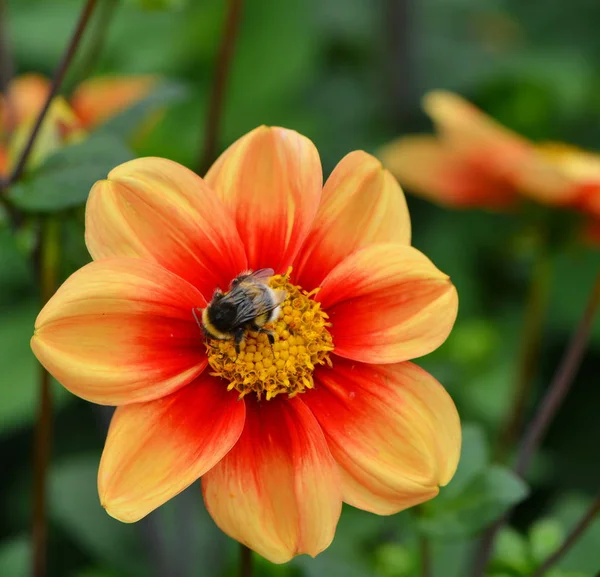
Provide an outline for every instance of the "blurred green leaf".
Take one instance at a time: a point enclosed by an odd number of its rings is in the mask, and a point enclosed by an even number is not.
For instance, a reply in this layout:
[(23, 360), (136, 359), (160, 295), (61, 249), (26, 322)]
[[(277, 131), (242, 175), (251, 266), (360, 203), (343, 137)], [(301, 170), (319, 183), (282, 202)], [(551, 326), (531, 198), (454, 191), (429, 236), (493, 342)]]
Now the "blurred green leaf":
[[(2, 320), (0, 324), (0, 367), (2, 367), (2, 378), (0, 378), (0, 435), (28, 425), (33, 421), (37, 406), (40, 367), (29, 346), (30, 339), (33, 334), (34, 322), (40, 307), (36, 302), (29, 301), (0, 309)], [(55, 410), (58, 410), (75, 397), (52, 379), (52, 393)]]
[(380, 542), (385, 533), (409, 520), (408, 516), (379, 517), (345, 505), (336, 532), (336, 536), (331, 545), (324, 551), (314, 558), (303, 555), (293, 559), (290, 565), (301, 568), (305, 577), (322, 577), (326, 575), (330, 577), (372, 577), (373, 573), (368, 561), (366, 552), (372, 549), (372, 543)]
[(533, 560), (538, 564), (540, 564), (556, 551), (562, 544), (565, 537), (565, 533), (561, 523), (554, 519), (543, 519), (535, 522), (529, 532), (529, 538)]
[(528, 494), (527, 485), (508, 469), (493, 465), (474, 477), (461, 494), (455, 497), (443, 498), (443, 492), (435, 499), (427, 509), (427, 516), (422, 517), (418, 523), (421, 530), (427, 535), (441, 537), (462, 537), (472, 535), (479, 531), (498, 518), (509, 508), (522, 500)]
[[(33, 276), (32, 267), (28, 261), (27, 257), (28, 255), (21, 250), (18, 235), (14, 235), (9, 228), (0, 229), (0, 306), (4, 306), (27, 297), (37, 294), (33, 285)], [(27, 223), (24, 228), (28, 228)]]
[(104, 178), (115, 166), (133, 158), (133, 154), (118, 137), (105, 132), (92, 135), (83, 142), (66, 147), (49, 157), (37, 171), (11, 187), (8, 194), (9, 200), (20, 209), (27, 212), (55, 212), (83, 204), (86, 200), (92, 186), (96, 181)]
[(442, 488), (438, 497), (422, 505), (422, 514), (417, 521), (417, 527), (427, 535), (433, 537), (463, 538), (474, 534), (499, 517), (508, 509), (526, 496), (527, 488), (524, 482), (506, 468), (496, 465), (488, 465), (489, 456), (485, 436), (481, 427), (474, 424), (468, 424), (463, 427), (463, 440), (459, 465), (454, 478), (447, 488)]
[[(600, 534), (600, 517), (596, 517), (572, 547), (561, 559), (558, 563), (558, 567), (564, 571), (581, 572), (587, 576), (594, 575), (600, 570), (599, 552)], [(568, 533), (581, 519), (591, 505), (591, 499), (583, 495), (569, 494), (560, 499), (552, 509), (552, 517), (557, 519)]]
[(51, 518), (67, 532), (73, 540), (90, 553), (92, 557), (113, 569), (123, 571), (131, 577), (146, 577), (150, 572), (148, 555), (143, 552), (139, 538), (139, 530), (135, 525), (122, 523), (109, 516), (100, 504), (97, 491), (97, 474), (100, 455), (93, 454), (70, 458), (53, 466), (49, 478), (50, 483), (49, 500)]
[(482, 364), (490, 360), (495, 353), (499, 343), (500, 337), (498, 329), (488, 318), (483, 318), (475, 317), (458, 321), (453, 330), (452, 337), (449, 341), (447, 352), (452, 361), (464, 366), (475, 369)]
[(152, 120), (152, 115), (164, 109), (169, 105), (180, 101), (184, 99), (189, 91), (181, 84), (173, 82), (161, 81), (146, 97), (107, 121), (96, 132), (96, 134), (105, 134), (118, 137), (123, 140), (127, 140), (134, 134), (136, 130), (142, 128), (144, 123)]
[(470, 569), (475, 551), (479, 543), (479, 539), (450, 540), (438, 539), (431, 539), (432, 565), (434, 576), (447, 577), (465, 577)]
[(518, 575), (527, 575), (534, 567), (529, 554), (529, 544), (525, 538), (515, 530), (509, 527), (504, 527), (500, 532), (497, 537), (491, 562), (494, 576), (497, 571), (509, 571), (514, 572)]
[(476, 476), (483, 472), (489, 460), (489, 453), (485, 434), (481, 426), (471, 423), (467, 423), (462, 425), (462, 435), (461, 454), (457, 470), (449, 485), (443, 489), (444, 498), (448, 498), (460, 495), (465, 489), (470, 481)]
[(0, 543), (0, 575), (8, 577), (28, 577), (31, 572), (30, 568), (31, 556), (30, 540), (26, 537), (19, 537), (13, 539), (7, 540)]
[(375, 560), (377, 571), (383, 577), (409, 577), (414, 574), (418, 566), (417, 552), (415, 548), (411, 548), (397, 543), (387, 543), (377, 548), (375, 555)]

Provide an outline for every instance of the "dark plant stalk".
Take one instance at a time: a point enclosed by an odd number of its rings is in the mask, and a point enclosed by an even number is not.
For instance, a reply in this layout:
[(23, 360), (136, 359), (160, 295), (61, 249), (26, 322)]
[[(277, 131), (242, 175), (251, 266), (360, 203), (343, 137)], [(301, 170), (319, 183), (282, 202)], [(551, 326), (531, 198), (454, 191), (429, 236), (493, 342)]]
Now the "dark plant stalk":
[(2, 188), (5, 189), (20, 178), (25, 168), (28, 159), (32, 151), (36, 138), (53, 99), (59, 90), (65, 75), (73, 59), (80, 44), (83, 35), (98, 0), (87, 0), (77, 23), (75, 30), (59, 64), (57, 67), (52, 80), (50, 90), (43, 107), (38, 116), (35, 124), (25, 146), (22, 151), (14, 168), (7, 181)]
[(532, 577), (543, 577), (572, 547), (586, 530), (600, 512), (600, 493), (598, 493), (591, 506), (565, 540), (563, 544), (558, 550), (545, 560)]
[(252, 561), (252, 550), (246, 546), (240, 543), (240, 558), (239, 573), (239, 577), (252, 577), (253, 572)]
[[(33, 506), (32, 550), (33, 554), (32, 573), (33, 577), (45, 577), (46, 573), (47, 547), (47, 521), (46, 516), (47, 472), (51, 449), (52, 427), (52, 403), (50, 387), (50, 374), (40, 365), (40, 383), (38, 413), (35, 435), (34, 458), (34, 483)], [(58, 278), (58, 267), (60, 251), (60, 236), (59, 221), (51, 217), (46, 217), (41, 224), (39, 254), (39, 279), (41, 290), (41, 301), (42, 307), (50, 298), (56, 289)]]
[(0, 92), (5, 95), (6, 95), (9, 84), (13, 74), (13, 64), (12, 55), (10, 47), (11, 43), (8, 33), (8, 22), (6, 4), (5, 0), (0, 0)]
[[(548, 427), (558, 411), (573, 383), (588, 342), (593, 322), (600, 305), (600, 271), (597, 275), (584, 312), (571, 341), (566, 351), (536, 414), (527, 429), (520, 446), (514, 470), (520, 477), (524, 476), (533, 455), (539, 446)], [(473, 577), (482, 577), (492, 554), (496, 535), (508, 520), (510, 511), (498, 520), (484, 533), (473, 564)]]
[(203, 176), (207, 172), (217, 155), (218, 138), (226, 93), (227, 83), (232, 62), (243, 9), (243, 0), (229, 0), (225, 24), (221, 42), (216, 62), (206, 121), (206, 126), (200, 159), (198, 163), (198, 173)]
[(574, 378), (581, 363), (589, 338), (594, 319), (600, 303), (600, 273), (598, 273), (582, 318), (557, 371), (542, 401), (539, 409), (526, 431), (518, 453), (515, 471), (519, 476), (524, 476), (533, 455), (539, 446), (543, 437), (574, 382)]
[(552, 264), (551, 259), (545, 246), (542, 245), (533, 268), (526, 308), (523, 330), (523, 334), (519, 356), (517, 377), (515, 382), (513, 396), (506, 422), (502, 426), (498, 439), (496, 450), (496, 459), (504, 462), (508, 452), (520, 435), (528, 400), (530, 395), (540, 349), (543, 319), (548, 303)]
[[(4, 109), (6, 116), (6, 122), (9, 128), (14, 124), (13, 111), (10, 105), (10, 99), (6, 97), (8, 93), (8, 87), (13, 74), (14, 69), (11, 49), (11, 45), (8, 30), (8, 21), (6, 4), (5, 0), (0, 0), (0, 93), (5, 96), (4, 102), (5, 104)], [(16, 228), (20, 220), (19, 214), (12, 205), (3, 198), (3, 191), (0, 187), (0, 204), (4, 209), (12, 225)]]
[(111, 23), (119, 5), (119, 0), (103, 0), (100, 4), (90, 27), (89, 42), (86, 43), (82, 51), (82, 56), (78, 60), (74, 75), (69, 75), (68, 90), (72, 90), (75, 84), (91, 75), (96, 65), (104, 47)]
[(394, 128), (397, 132), (407, 132), (407, 124), (411, 124), (411, 114), (418, 106), (419, 97), (415, 84), (415, 62), (416, 50), (418, 46), (415, 22), (418, 1), (413, 0), (384, 0), (383, 5), (383, 35), (385, 43), (384, 75), (385, 79), (388, 99), (389, 116)]

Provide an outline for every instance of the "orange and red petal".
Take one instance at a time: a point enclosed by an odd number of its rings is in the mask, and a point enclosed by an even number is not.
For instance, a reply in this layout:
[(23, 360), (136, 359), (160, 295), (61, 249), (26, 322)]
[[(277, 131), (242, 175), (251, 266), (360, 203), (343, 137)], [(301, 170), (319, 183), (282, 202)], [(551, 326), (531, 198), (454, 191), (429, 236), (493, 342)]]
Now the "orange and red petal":
[(544, 142), (536, 146), (536, 155), (521, 166), (518, 176), (520, 186), (524, 194), (541, 203), (562, 206), (566, 205), (600, 216), (600, 155), (583, 150), (567, 144), (554, 142)]
[(269, 267), (279, 273), (284, 273), (292, 262), (309, 232), (320, 201), (322, 185), (322, 170), (318, 152), (310, 140), (294, 131), (282, 128), (261, 126), (238, 140), (225, 151), (206, 174), (206, 181), (222, 200), (232, 215), (245, 247), (250, 269)]
[(487, 169), (502, 177), (510, 177), (518, 165), (534, 152), (532, 143), (499, 123), (459, 95), (445, 91), (433, 91), (424, 96), (423, 108), (433, 121), (444, 143), (459, 153), (469, 156), (474, 154)]
[(203, 336), (193, 317), (192, 308), (205, 306), (206, 302), (198, 290), (184, 280), (155, 264), (141, 260), (124, 258), (98, 261), (88, 264), (68, 278), (38, 315), (31, 343), (34, 353), (47, 370), (70, 391), (83, 398), (101, 404), (118, 405), (152, 400), (166, 395), (189, 383), (201, 373), (207, 363)]
[(155, 86), (158, 79), (154, 76), (112, 76), (93, 78), (85, 81), (78, 86), (71, 97), (71, 104), (83, 125), (88, 129), (92, 129), (122, 111), (126, 109), (145, 97)]
[(222, 459), (237, 441), (243, 429), (245, 418), (245, 402), (238, 401), (236, 392), (227, 392), (226, 384), (205, 373), (193, 382), (166, 397), (143, 403), (137, 403), (117, 408), (112, 419), (100, 465), (98, 479), (100, 500), (110, 515), (124, 522), (137, 521), (182, 491)]
[(497, 209), (508, 207), (515, 202), (517, 193), (515, 186), (487, 166), (482, 151), (461, 154), (437, 137), (423, 135), (403, 137), (384, 146), (377, 152), (384, 166), (389, 169), (408, 190), (440, 205), (460, 208), (475, 207)]
[(312, 413), (299, 398), (285, 399), (278, 397), (267, 402), (258, 402), (253, 398), (247, 398), (246, 426), (238, 442), (225, 458), (202, 478), (203, 493), (206, 505), (215, 522), (223, 531), (274, 563), (282, 563), (299, 554), (305, 553), (314, 556), (327, 547), (333, 538), (341, 510), (341, 492), (338, 471), (320, 427)]
[(244, 249), (234, 223), (221, 201), (199, 176), (177, 163), (163, 158), (140, 158), (123, 164), (112, 170), (106, 180), (97, 182), (92, 189), (86, 208), (86, 242), (93, 259), (100, 259), (110, 257), (135, 257), (155, 262), (195, 285), (208, 300), (217, 286), (226, 289), (233, 278), (247, 267)]
[(376, 158), (362, 151), (356, 151), (347, 155), (338, 163), (325, 184), (321, 203), (311, 231), (294, 264), (294, 278), (306, 291), (316, 288), (330, 271), (346, 257), (357, 250), (374, 243), (391, 242), (410, 244), (411, 230), (410, 219), (404, 195), (398, 183)]
[(315, 375), (315, 388), (302, 398), (319, 421), (334, 457), (342, 470), (342, 484), (344, 501), (354, 506), (379, 514), (391, 514), (434, 497), (442, 486), (448, 483), (456, 470), (460, 454), (461, 434), (459, 417), (453, 402), (445, 390), (432, 376), (411, 362), (381, 366), (369, 365), (336, 358), (333, 368), (319, 368)]
[(445, 341), (455, 321), (458, 305), (457, 293), (448, 276), (437, 269), (430, 260), (413, 247), (396, 244), (378, 244), (363, 249), (353, 254), (340, 263), (325, 279), (315, 298), (329, 315), (332, 325), (329, 329), (332, 335), (335, 355), (368, 363), (395, 363), (419, 357), (433, 351)]

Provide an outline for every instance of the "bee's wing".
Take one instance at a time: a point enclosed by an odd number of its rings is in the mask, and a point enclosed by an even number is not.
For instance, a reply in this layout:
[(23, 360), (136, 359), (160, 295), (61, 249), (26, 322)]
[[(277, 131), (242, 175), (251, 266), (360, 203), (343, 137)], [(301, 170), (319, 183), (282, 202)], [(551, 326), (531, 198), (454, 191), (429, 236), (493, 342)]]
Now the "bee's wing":
[[(237, 311), (236, 317), (234, 321), (234, 326), (242, 326), (251, 321), (264, 314), (268, 314), (281, 304), (278, 297), (271, 303), (265, 299), (265, 288), (259, 284), (252, 286), (245, 285), (243, 289), (239, 287), (232, 289), (228, 295), (228, 299), (236, 305)], [(284, 293), (283, 299), (285, 299), (285, 291), (275, 291), (278, 293)]]
[(255, 279), (266, 283), (275, 273), (274, 269), (270, 268), (263, 268), (252, 272), (249, 276)]

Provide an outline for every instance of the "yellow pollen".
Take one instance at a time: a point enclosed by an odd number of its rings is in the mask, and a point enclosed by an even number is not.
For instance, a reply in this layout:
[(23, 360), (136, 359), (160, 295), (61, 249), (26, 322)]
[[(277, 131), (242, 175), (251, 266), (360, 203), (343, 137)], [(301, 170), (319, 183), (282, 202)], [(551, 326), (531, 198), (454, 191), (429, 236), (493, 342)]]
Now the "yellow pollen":
[(309, 293), (290, 283), (289, 272), (285, 275), (277, 275), (271, 278), (269, 283), (272, 288), (285, 290), (287, 294), (286, 300), (282, 303), (279, 316), (275, 321), (265, 326), (274, 335), (275, 341), (271, 346), (267, 334), (248, 331), (240, 346), (239, 356), (232, 340), (207, 339), (207, 353), (212, 375), (220, 377), (229, 382), (227, 390), (238, 390), (240, 398), (253, 391), (259, 399), (270, 400), (282, 392), (292, 397), (314, 387), (313, 374), (316, 365), (331, 364), (329, 354), (334, 348), (331, 335), (327, 329), (331, 325), (328, 321), (328, 316), (312, 298), (317, 291)]

